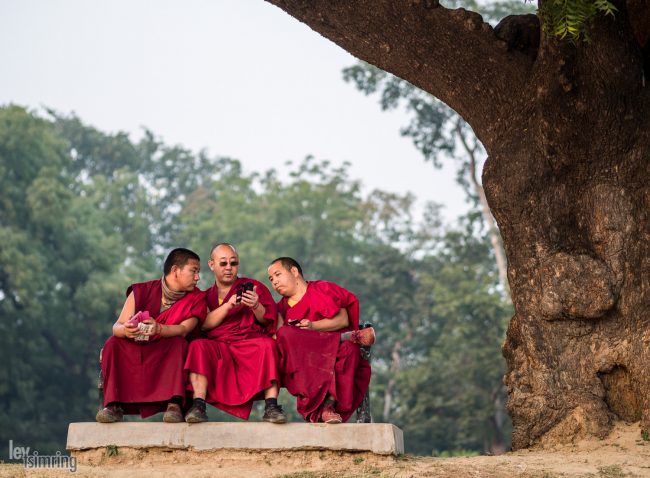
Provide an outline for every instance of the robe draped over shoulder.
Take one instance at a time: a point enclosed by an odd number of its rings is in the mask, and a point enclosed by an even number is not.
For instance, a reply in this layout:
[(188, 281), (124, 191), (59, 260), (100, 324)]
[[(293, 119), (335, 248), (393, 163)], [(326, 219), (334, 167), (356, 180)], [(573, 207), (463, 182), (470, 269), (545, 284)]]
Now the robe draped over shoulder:
[(350, 326), (334, 332), (323, 332), (311, 330), (304, 330), (294, 326), (284, 325), (277, 331), (277, 342), (280, 355), (280, 371), (282, 384), (293, 395), (297, 397), (297, 410), (307, 421), (316, 422), (321, 420), (322, 406), (328, 394), (336, 400), (336, 410), (346, 422), (360, 405), (368, 388), (371, 374), (370, 364), (361, 356), (359, 346), (349, 341), (340, 342), (341, 333), (359, 328), (359, 302), (355, 295), (334, 283), (326, 281), (308, 281), (306, 294), (294, 306), (289, 306), (287, 298), (282, 298), (278, 303), (278, 311), (284, 318), (285, 325), (289, 320), (306, 319), (316, 321), (334, 317), (342, 308), (347, 310)]
[[(104, 406), (118, 401), (126, 414), (139, 414), (144, 418), (165, 410), (170, 399), (175, 396), (185, 398), (186, 374), (183, 369), (188, 347), (186, 339), (181, 336), (163, 338), (155, 336), (148, 341), (137, 341), (111, 336), (105, 344), (102, 353), (102, 371), (104, 379)], [(205, 319), (206, 313), (205, 293), (197, 288), (188, 293), (165, 311), (161, 312), (162, 287), (161, 279), (133, 284), (126, 291), (127, 297), (133, 291), (135, 302), (135, 312), (146, 311), (159, 323), (167, 325), (178, 325), (188, 318), (195, 317), (201, 322)]]
[[(184, 370), (206, 376), (208, 381), (206, 401), (216, 407), (239, 418), (249, 419), (254, 400), (264, 399), (264, 390), (272, 386), (272, 381), (279, 381), (277, 345), (271, 335), (276, 331), (277, 317), (277, 307), (269, 290), (261, 282), (248, 278), (237, 278), (224, 299), (224, 305), (236, 292), (237, 286), (249, 281), (254, 284), (261, 304), (266, 309), (263, 318), (272, 321), (264, 327), (256, 320), (252, 309), (244, 305), (232, 309), (221, 324), (205, 333), (205, 338), (191, 341)], [(206, 291), (207, 306), (210, 311), (219, 308), (217, 284)], [(187, 389), (192, 390), (191, 383)]]

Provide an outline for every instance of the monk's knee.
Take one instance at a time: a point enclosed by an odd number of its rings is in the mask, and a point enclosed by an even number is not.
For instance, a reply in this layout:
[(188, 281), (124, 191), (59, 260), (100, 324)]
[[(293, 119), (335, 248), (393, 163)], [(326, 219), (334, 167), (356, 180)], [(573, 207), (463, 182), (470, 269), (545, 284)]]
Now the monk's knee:
[(259, 354), (263, 356), (277, 355), (277, 348), (278, 346), (275, 340), (268, 338), (260, 340), (257, 344), (260, 350)]
[(125, 345), (125, 343), (128, 343), (128, 339), (120, 338), (115, 336), (111, 336), (105, 343), (102, 350), (102, 357), (105, 357), (112, 353), (117, 348)]
[(284, 326), (277, 330), (277, 337), (278, 341), (285, 341), (290, 340), (297, 335), (299, 331), (296, 327), (290, 326)]
[(189, 347), (189, 352), (191, 353), (195, 351), (199, 353), (205, 350), (206, 346), (209, 342), (209, 340), (207, 339), (197, 339), (190, 342)]
[(282, 327), (281, 327), (277, 330), (276, 335), (277, 339), (279, 340), (284, 338), (286, 334), (286, 330), (284, 330), (288, 328), (285, 326), (284, 326)]
[(180, 344), (184, 347), (188, 346), (187, 345), (187, 340), (182, 336), (175, 336), (173, 337), (165, 338), (162, 340), (167, 340), (174, 345)]

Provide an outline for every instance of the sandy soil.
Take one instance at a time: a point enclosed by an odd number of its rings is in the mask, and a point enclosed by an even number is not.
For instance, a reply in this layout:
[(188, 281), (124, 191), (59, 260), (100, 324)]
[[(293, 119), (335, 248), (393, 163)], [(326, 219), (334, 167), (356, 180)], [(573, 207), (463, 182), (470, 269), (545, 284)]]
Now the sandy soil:
[(399, 478), (421, 477), (534, 478), (581, 477), (601, 478), (650, 477), (650, 441), (641, 440), (638, 424), (629, 425), (619, 424), (606, 440), (589, 439), (572, 444), (510, 453), (500, 456), (441, 458), (402, 456), (398, 457), (384, 457), (366, 453), (349, 453), (325, 451), (286, 451), (262, 452), (222, 450), (209, 452), (152, 449), (144, 450), (119, 448), (117, 455), (108, 456), (106, 449), (80, 452), (77, 471), (72, 476), (67, 469), (26, 469), (21, 465), (0, 465), (0, 477), (52, 477), (75, 476), (93, 478), (143, 476), (157, 478), (203, 477), (230, 478), (268, 477), (305, 478), (384, 477)]

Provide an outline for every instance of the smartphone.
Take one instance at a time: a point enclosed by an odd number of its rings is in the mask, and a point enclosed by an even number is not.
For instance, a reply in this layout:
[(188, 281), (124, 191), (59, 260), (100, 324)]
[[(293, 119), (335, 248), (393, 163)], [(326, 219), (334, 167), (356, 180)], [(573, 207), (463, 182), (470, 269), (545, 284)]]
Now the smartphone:
[(297, 319), (295, 320), (290, 320), (287, 322), (289, 325), (296, 326), (300, 323), (301, 319)]
[(255, 285), (251, 282), (246, 282), (242, 284), (241, 284), (237, 287), (236, 294), (236, 303), (241, 303), (243, 293), (247, 291), (253, 291)]
[(126, 323), (127, 326), (137, 326), (142, 322), (149, 319), (150, 317), (148, 311), (144, 310), (146, 311), (140, 311), (138, 312), (129, 319)]

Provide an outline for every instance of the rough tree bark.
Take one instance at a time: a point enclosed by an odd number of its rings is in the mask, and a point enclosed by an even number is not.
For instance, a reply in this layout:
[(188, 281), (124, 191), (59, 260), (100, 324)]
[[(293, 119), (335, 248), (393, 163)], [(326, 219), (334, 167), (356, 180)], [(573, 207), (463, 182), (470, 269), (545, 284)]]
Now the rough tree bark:
[(617, 1), (617, 16), (597, 18), (590, 32), (591, 42), (574, 44), (541, 34), (537, 17), (531, 15), (506, 17), (494, 30), (475, 12), (445, 9), (434, 0), (268, 0), (356, 56), (398, 76), (435, 95), (459, 113), (470, 124), (489, 153), (482, 180), (488, 200), (500, 228), (508, 260), (508, 276), (515, 310), (503, 349), (507, 362), (508, 410), (513, 420), (513, 446), (516, 450), (545, 440), (566, 442), (585, 434), (605, 436), (616, 419), (640, 420), (645, 431), (650, 431), (650, 131), (648, 127), (649, 96), (646, 75), (650, 77), (650, 5), (644, 0)]

